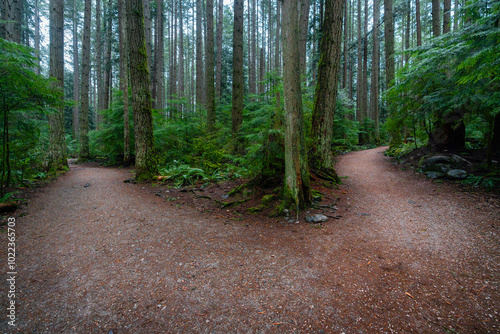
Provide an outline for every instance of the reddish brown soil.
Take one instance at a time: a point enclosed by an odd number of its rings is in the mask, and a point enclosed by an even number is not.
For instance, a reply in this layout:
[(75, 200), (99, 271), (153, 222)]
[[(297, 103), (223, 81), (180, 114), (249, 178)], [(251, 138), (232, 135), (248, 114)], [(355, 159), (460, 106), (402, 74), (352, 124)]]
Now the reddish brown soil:
[[(283, 218), (268, 218), (264, 215), (245, 214), (242, 207), (219, 209), (212, 200), (194, 195), (204, 194), (215, 199), (228, 190), (231, 184), (199, 190), (184, 192), (165, 186), (123, 183), (132, 176), (128, 170), (89, 165), (71, 166), (71, 171), (49, 186), (38, 191), (29, 202), (26, 216), (17, 217), (17, 326), (15, 330), (6, 325), (5, 306), (1, 312), (0, 331), (11, 333), (148, 333), (494, 333), (500, 331), (500, 242), (498, 234), (500, 211), (499, 200), (488, 194), (462, 193), (453, 185), (434, 183), (402, 170), (383, 155), (384, 147), (340, 156), (337, 171), (347, 178), (338, 190), (325, 190), (324, 204), (333, 204), (339, 196), (337, 212), (327, 214), (343, 216), (320, 225), (305, 224), (302, 214), (299, 224), (289, 223)], [(6, 305), (6, 267), (2, 266), (2, 305)], [(2, 234), (0, 258), (7, 259), (6, 235)]]

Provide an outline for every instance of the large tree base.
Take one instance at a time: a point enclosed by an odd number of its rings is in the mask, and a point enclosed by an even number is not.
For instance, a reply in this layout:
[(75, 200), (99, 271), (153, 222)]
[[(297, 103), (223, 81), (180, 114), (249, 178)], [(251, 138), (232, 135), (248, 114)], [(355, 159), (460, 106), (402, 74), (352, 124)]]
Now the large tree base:
[(321, 168), (312, 168), (311, 171), (314, 175), (323, 180), (331, 182), (336, 184), (340, 183), (340, 178), (337, 173), (335, 169), (331, 167), (325, 167)]

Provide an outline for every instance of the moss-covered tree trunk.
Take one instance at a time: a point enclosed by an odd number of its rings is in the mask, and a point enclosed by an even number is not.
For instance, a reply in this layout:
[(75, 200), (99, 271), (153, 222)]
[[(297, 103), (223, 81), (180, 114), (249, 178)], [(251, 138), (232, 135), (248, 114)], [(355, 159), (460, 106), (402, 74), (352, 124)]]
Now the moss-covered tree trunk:
[[(62, 90), (64, 86), (64, 0), (50, 0), (50, 17), (50, 77), (55, 78), (55, 85)], [(66, 147), (64, 125), (64, 107), (62, 102), (56, 107), (56, 111), (49, 115), (49, 141), (48, 164), (49, 170), (64, 170), (68, 168), (66, 153)]]
[(322, 30), (322, 38), (320, 47), (321, 51), (321, 56), (318, 67), (318, 81), (316, 87), (315, 99), (313, 112), (312, 125), (313, 145), (312, 149), (313, 155), (311, 159), (311, 166), (318, 170), (319, 175), (338, 182), (338, 178), (333, 165), (333, 156), (331, 146), (338, 85), (337, 84), (340, 67), (340, 60), (342, 36), (342, 21), (344, 0), (326, 0), (325, 5), (325, 18)]
[(154, 150), (153, 122), (152, 117), (152, 107), (150, 87), (150, 74), (148, 68), (148, 60), (145, 37), (143, 9), (141, 0), (129, 0), (127, 3), (127, 21), (129, 48), (130, 72), (132, 91), (132, 101), (134, 122), (135, 144), (135, 167), (136, 179), (141, 180), (153, 178), (157, 173), (157, 161)]
[(79, 146), (79, 160), (84, 160), (88, 159), (90, 154), (89, 149), (89, 140), (88, 136), (89, 126), (89, 84), (90, 76), (89, 78), (90, 70), (90, 40), (91, 18), (91, 12), (92, 0), (86, 0), (85, 3), (84, 26), (82, 49), (82, 73), (81, 94), (80, 101), (81, 99), (80, 117), (79, 122), (80, 128), (79, 133), (80, 137)]
[(300, 37), (298, 19), (298, 0), (283, 0), (282, 4), (283, 24), (282, 22), (283, 58), (283, 79), (285, 106), (285, 176), (283, 192), (285, 203), (290, 207), (293, 203), (298, 207), (304, 207), (311, 203), (311, 193), (304, 128), (302, 101), (300, 60), (299, 41)]

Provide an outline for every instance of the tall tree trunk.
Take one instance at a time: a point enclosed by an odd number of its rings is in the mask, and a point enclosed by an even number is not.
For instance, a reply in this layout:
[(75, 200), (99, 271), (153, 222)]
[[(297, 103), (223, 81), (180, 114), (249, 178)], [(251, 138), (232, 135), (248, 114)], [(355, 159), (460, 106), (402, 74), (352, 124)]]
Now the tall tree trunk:
[(196, 101), (197, 107), (201, 107), (203, 103), (204, 98), (203, 97), (204, 93), (203, 86), (204, 81), (203, 76), (203, 51), (202, 28), (202, 11), (201, 0), (196, 0)]
[(40, 75), (41, 71), (40, 64), (40, 54), (41, 56), (40, 47), (40, 19), (39, 0), (35, 0), (35, 6), (34, 10), (35, 10), (34, 16), (35, 22), (35, 29), (34, 44), (36, 56), (37, 57), (36, 64), (37, 65), (35, 70), (36, 74)]
[(97, 73), (96, 72), (97, 88), (97, 108), (95, 111), (96, 115), (95, 119), (97, 128), (99, 127), (100, 115), (100, 111), (104, 109), (104, 96), (103, 89), (104, 87), (102, 71), (102, 49), (101, 26), (101, 0), (96, 0), (96, 32), (95, 30), (96, 38), (96, 52), (95, 56), (96, 60), (95, 64)]
[[(410, 0), (407, 0), (407, 12), (405, 36), (405, 50), (409, 50), (410, 48), (410, 35), (411, 15), (411, 4)], [(411, 55), (407, 52), (405, 55), (405, 64), (407, 64), (409, 60), (410, 56)]]
[(119, 30), (120, 74), (120, 89), (123, 94), (123, 104), (124, 134), (123, 138), (124, 142), (124, 152), (123, 164), (129, 167), (131, 158), (130, 146), (129, 101), (129, 82), (128, 67), (129, 63), (128, 50), (126, 7), (126, 0), (118, 0), (119, 16)]
[[(358, 0), (357, 5), (357, 35), (358, 39), (357, 44), (357, 77), (356, 82), (357, 90), (356, 94), (357, 110), (356, 114), (358, 123), (362, 126), (363, 120), (363, 107), (362, 103), (363, 93), (363, 82), (362, 78), (363, 74), (363, 56), (363, 44), (362, 31), (361, 0)], [(363, 144), (363, 137), (361, 133), (359, 135), (359, 142)]]
[[(300, 58), (300, 65), (301, 75), (305, 75), (307, 67), (306, 60), (307, 62), (307, 48), (308, 30), (309, 24), (310, 0), (299, 0), (299, 17), (298, 21), (299, 29), (299, 36), (300, 42), (299, 46)], [(305, 80), (305, 76), (303, 79)]]
[(216, 67), (216, 99), (220, 99), (221, 95), (222, 77), (222, 49), (223, 21), (224, 13), (223, 0), (218, 0), (218, 15), (216, 33), (217, 54)]
[(281, 74), (281, 55), (280, 51), (281, 23), (281, 1), (277, 1), (277, 13), (276, 17), (277, 17), (276, 27), (275, 54), (275, 71), (277, 72), (277, 76)]
[(257, 38), (257, 30), (256, 26), (257, 22), (256, 8), (257, 10), (256, 0), (252, 0), (252, 5), (250, 12), (251, 12), (250, 25), (251, 25), (250, 30), (250, 39), (249, 43), (250, 47), (249, 54), (249, 68), (248, 72), (249, 78), (249, 94), (254, 96), (257, 92), (256, 84), (257, 80), (256, 70), (257, 56), (256, 42)]
[(379, 0), (373, 0), (373, 56), (372, 61), (371, 84), (371, 89), (370, 108), (374, 122), (375, 129), (375, 142), (380, 144), (379, 112), (378, 104), (379, 80), (379, 64), (380, 60), (379, 43), (379, 21), (380, 11)]
[(152, 91), (152, 67), (152, 28), (151, 5), (151, 0), (142, 0), (143, 10), (144, 15), (143, 15), (145, 34), (146, 49), (147, 53), (148, 65), (148, 71), (150, 75), (150, 90)]
[(348, 6), (350, 2), (349, 0), (345, 0), (344, 9), (344, 28), (343, 34), (344, 32), (343, 43), (343, 61), (344, 59), (343, 68), (343, 76), (342, 87), (344, 90), (347, 89), (348, 75), (348, 64), (349, 66), (348, 57)]
[(342, 50), (342, 31), (343, 7), (346, 0), (326, 0), (325, 5), (325, 23), (322, 28), (322, 36), (320, 49), (321, 55), (318, 70), (318, 81), (316, 89), (312, 121), (313, 155), (311, 160), (314, 168), (318, 170), (318, 175), (323, 178), (338, 182), (339, 180), (334, 168), (332, 149), (332, 144), (333, 128), (338, 88), (337, 82), (340, 69), (340, 57)]
[[(364, 9), (365, 15), (364, 13), (364, 18), (363, 49), (363, 67), (362, 74), (363, 72), (362, 85), (362, 91), (361, 108), (362, 122), (364, 123), (368, 115), (368, 69), (368, 36), (367, 32), (368, 20), (368, 2), (369, 1), (365, 0)], [(363, 135), (363, 143), (368, 140), (368, 133)], [(367, 132), (366, 124), (363, 124), (363, 129)]]
[(1, 32), (0, 37), (13, 42), (20, 44), (22, 35), (22, 0), (3, 0), (1, 5), (2, 15), (2, 19), (4, 22), (0, 23)]
[(435, 37), (440, 35), (440, 1), (438, 0), (432, 0), (432, 20), (433, 36)]
[(85, 161), (90, 157), (88, 131), (89, 131), (89, 98), (90, 66), (90, 41), (91, 19), (91, 12), (92, 0), (85, 0), (84, 26), (82, 48), (82, 71), (81, 94), (81, 108), (79, 117), (80, 117), (79, 121), (80, 127), (79, 132), (80, 136), (79, 145), (79, 153), (78, 157), (80, 161)]
[(147, 56), (143, 9), (141, 0), (127, 0), (127, 23), (129, 47), (130, 68), (130, 72), (132, 91), (132, 101), (134, 122), (135, 144), (135, 173), (138, 180), (150, 179), (157, 174), (157, 159), (154, 150), (153, 124), (150, 85), (150, 76), (148, 70), (148, 61)]
[[(111, 57), (112, 55), (112, 36), (113, 32), (112, 30), (113, 26), (112, 21), (112, 0), (109, 0), (107, 8), (107, 20), (105, 29), (106, 37), (106, 51), (105, 70), (104, 95), (104, 103), (103, 108), (106, 110), (110, 108), (111, 96), (112, 67)], [(101, 115), (99, 124), (105, 120)]]
[[(55, 79), (55, 85), (62, 90), (64, 89), (64, 0), (50, 0), (49, 6), (50, 16), (50, 71), (49, 76)], [(68, 168), (66, 153), (66, 146), (64, 126), (64, 107), (62, 103), (57, 107), (55, 112), (49, 115), (49, 141), (48, 164), (49, 170), (62, 170)]]
[[(184, 80), (184, 38), (183, 15), (183, 1), (179, 1), (179, 41), (178, 46), (179, 44), (179, 51), (177, 64), (179, 70), (177, 75), (179, 84), (178, 95), (178, 99), (182, 100), (184, 96), (185, 87)], [(182, 117), (184, 107), (184, 103), (182, 101), (179, 106), (179, 111)]]
[(242, 123), (244, 90), (243, 59), (243, 0), (234, 0), (234, 18), (233, 41), (233, 74), (232, 97), (232, 134), (234, 143), (235, 151), (239, 153), (242, 148), (239, 142), (238, 133)]
[(305, 143), (305, 133), (303, 115), (301, 87), (301, 64), (300, 60), (301, 54), (300, 49), (302, 29), (300, 30), (298, 11), (298, 0), (283, 0), (282, 4), (283, 16), (283, 29), (282, 33), (283, 47), (283, 62), (284, 66), (283, 71), (284, 75), (283, 80), (285, 99), (285, 172), (283, 190), (283, 195), (285, 202), (285, 206), (292, 207), (294, 204), (297, 208), (308, 206), (311, 201), (311, 194), (310, 177), (308, 168), (307, 151)]
[(213, 0), (206, 0), (207, 35), (206, 54), (206, 83), (207, 87), (206, 91), (207, 111), (207, 127), (209, 132), (213, 132), (215, 128), (216, 115), (215, 114), (215, 108), (214, 65), (215, 61), (214, 60), (215, 57), (214, 52), (214, 40), (213, 17)]
[(76, 0), (73, 0), (73, 63), (73, 99), (76, 103), (73, 107), (73, 139), (77, 140), (79, 131), (79, 109), (78, 104), (80, 96), (79, 86), (80, 86), (79, 60), (78, 51), (78, 12), (76, 6)]
[(450, 32), (451, 28), (451, 0), (444, 0), (443, 17), (443, 34)]
[(422, 32), (421, 25), (420, 6), (420, 0), (416, 0), (416, 27), (417, 43), (417, 47), (421, 46), (422, 44)]

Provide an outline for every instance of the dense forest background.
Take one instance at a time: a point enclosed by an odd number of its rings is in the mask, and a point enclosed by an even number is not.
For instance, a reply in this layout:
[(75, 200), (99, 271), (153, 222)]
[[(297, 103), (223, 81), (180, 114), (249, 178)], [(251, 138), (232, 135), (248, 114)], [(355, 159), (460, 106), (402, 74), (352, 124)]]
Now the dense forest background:
[(66, 157), (76, 157), (83, 161), (94, 158), (106, 158), (109, 163), (134, 164), (140, 179), (163, 175), (181, 186), (199, 180), (213, 181), (241, 177), (252, 177), (261, 184), (274, 187), (295, 176), (282, 193), (298, 205), (310, 202), (309, 171), (328, 180), (338, 180), (331, 161), (331, 153), (390, 143), (390, 154), (398, 155), (422, 147), (438, 152), (446, 151), (459, 153), (474, 149), (485, 149), (484, 170), (493, 170), (495, 157), (500, 155), (500, 2), (484, 0), (344, 0), (233, 0), (155, 0), (132, 1), (116, 0), (2, 0), (0, 41), (1, 173), (2, 193), (11, 186), (25, 186), (67, 167)]

